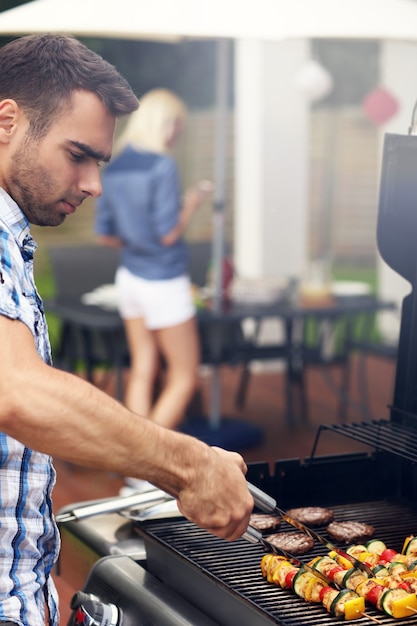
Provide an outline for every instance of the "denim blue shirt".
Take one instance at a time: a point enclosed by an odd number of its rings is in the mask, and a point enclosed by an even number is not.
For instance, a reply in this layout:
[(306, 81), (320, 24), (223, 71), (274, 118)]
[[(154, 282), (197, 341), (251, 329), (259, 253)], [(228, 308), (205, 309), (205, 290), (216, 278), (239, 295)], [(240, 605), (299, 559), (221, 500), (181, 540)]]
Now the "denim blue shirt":
[(184, 241), (180, 239), (171, 246), (165, 246), (160, 243), (161, 238), (172, 230), (178, 222), (181, 204), (180, 197), (180, 185), (177, 167), (174, 160), (170, 156), (136, 150), (129, 146), (113, 160), (103, 173), (102, 178), (103, 192), (97, 203), (96, 232), (101, 235), (117, 236), (124, 242), (121, 254), (121, 265), (127, 268), (133, 274), (148, 280), (160, 280), (173, 278), (186, 274), (188, 270), (188, 252)]
[[(49, 624), (55, 626), (59, 623), (57, 594), (50, 574), (56, 560), (59, 548), (59, 537), (52, 513), (51, 493), (55, 480), (55, 471), (49, 456), (30, 449), (18, 441), (0, 432), (0, 620), (11, 620), (22, 626), (44, 626), (45, 600), (49, 606), (50, 619)], [(16, 203), (0, 187), (0, 315), (23, 322), (30, 330), (39, 355), (46, 363), (51, 364), (51, 352), (42, 302), (35, 286), (33, 272), (33, 255), (36, 249), (36, 244), (31, 236), (28, 222)]]

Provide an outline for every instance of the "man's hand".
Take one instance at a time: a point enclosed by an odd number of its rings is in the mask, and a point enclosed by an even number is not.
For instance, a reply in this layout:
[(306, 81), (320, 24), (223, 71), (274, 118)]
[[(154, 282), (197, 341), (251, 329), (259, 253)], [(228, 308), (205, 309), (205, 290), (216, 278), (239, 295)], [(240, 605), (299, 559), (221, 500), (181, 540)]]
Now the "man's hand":
[(207, 448), (207, 452), (198, 467), (193, 466), (191, 479), (186, 487), (179, 493), (178, 504), (179, 508), (184, 516), (198, 525), (221, 538), (232, 540), (239, 538), (247, 529), (254, 504), (253, 499), (248, 490), (245, 478), (247, 467), (242, 457), (237, 453), (214, 448)]

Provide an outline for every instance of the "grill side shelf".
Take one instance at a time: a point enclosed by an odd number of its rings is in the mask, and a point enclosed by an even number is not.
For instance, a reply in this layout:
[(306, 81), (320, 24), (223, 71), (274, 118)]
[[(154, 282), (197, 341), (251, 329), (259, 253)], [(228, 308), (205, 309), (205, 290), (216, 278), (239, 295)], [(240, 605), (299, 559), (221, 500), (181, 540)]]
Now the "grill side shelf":
[(368, 445), (376, 451), (383, 451), (413, 462), (417, 462), (417, 431), (400, 424), (386, 420), (374, 420), (366, 422), (347, 424), (338, 424), (320, 425), (313, 446), (310, 459), (314, 459), (321, 434), (325, 431), (330, 431), (364, 444)]

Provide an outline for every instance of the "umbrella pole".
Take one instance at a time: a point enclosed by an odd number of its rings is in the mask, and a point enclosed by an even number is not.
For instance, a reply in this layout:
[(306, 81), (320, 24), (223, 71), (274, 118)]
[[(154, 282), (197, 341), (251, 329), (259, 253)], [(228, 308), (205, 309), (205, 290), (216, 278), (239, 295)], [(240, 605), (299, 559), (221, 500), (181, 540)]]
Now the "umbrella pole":
[[(212, 305), (214, 313), (221, 314), (223, 303), (223, 270), (224, 248), (224, 219), (226, 190), (227, 148), (228, 97), (230, 65), (230, 40), (220, 39), (217, 46), (216, 124), (215, 133), (214, 162), (214, 181), (215, 185), (213, 219), (212, 256), (212, 268), (214, 288)], [(212, 372), (208, 416), (202, 421), (197, 420), (188, 422), (185, 432), (201, 439), (209, 445), (213, 445), (232, 450), (244, 449), (256, 445), (262, 439), (262, 429), (254, 424), (249, 424), (235, 418), (229, 419), (225, 416), (221, 416), (221, 390), (220, 365), (213, 365)], [(214, 355), (220, 354), (223, 340), (221, 325), (214, 323), (214, 331), (211, 336), (211, 347)]]
[[(214, 284), (213, 309), (215, 313), (220, 313), (222, 305), (222, 296), (224, 244), (224, 217), (226, 186), (227, 136), (228, 100), (230, 45), (230, 41), (226, 39), (219, 39), (217, 47), (216, 115), (214, 176), (215, 190), (213, 220), (213, 241), (212, 252)], [(209, 420), (211, 428), (218, 428), (220, 423), (220, 405), (221, 395), (219, 367), (214, 365), (212, 375)]]

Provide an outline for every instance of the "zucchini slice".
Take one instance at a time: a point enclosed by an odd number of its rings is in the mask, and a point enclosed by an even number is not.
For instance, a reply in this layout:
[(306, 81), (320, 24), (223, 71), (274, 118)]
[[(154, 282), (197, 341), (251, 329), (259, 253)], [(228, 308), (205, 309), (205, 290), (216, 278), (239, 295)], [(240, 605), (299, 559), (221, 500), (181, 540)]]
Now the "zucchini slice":
[(333, 600), (330, 607), (330, 614), (336, 617), (344, 616), (344, 606), (347, 601), (355, 599), (359, 597), (358, 594), (351, 590), (347, 589), (342, 589)]
[(309, 571), (304, 569), (300, 569), (300, 570), (295, 576), (293, 580), (293, 590), (299, 597), (304, 598), (305, 592), (306, 587), (309, 581), (314, 575)]
[(389, 575), (389, 571), (386, 566), (381, 564), (377, 564), (372, 568), (372, 572), (373, 572), (375, 578), (383, 578)]
[(383, 541), (376, 539), (372, 539), (365, 544), (367, 551), (372, 553), (381, 554), (387, 547)]
[(415, 594), (411, 594), (402, 589), (389, 589), (382, 596), (380, 602), (382, 610), (389, 615), (395, 618), (405, 617), (415, 615), (417, 611), (417, 599)]

